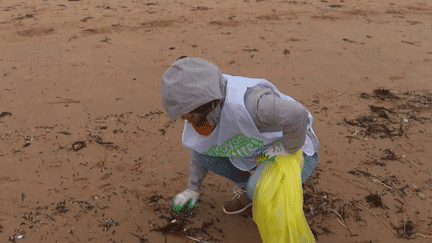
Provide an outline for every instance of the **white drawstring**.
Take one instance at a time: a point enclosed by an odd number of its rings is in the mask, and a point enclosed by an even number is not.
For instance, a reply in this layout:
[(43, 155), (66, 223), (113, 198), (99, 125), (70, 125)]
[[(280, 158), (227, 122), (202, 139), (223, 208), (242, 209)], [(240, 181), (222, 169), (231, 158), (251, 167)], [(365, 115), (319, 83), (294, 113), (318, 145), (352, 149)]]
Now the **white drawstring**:
[(229, 195), (234, 194), (234, 195), (233, 199), (237, 198), (238, 200), (244, 193), (248, 192), (247, 191), (238, 187), (234, 187), (233, 189), (233, 193), (226, 194)]

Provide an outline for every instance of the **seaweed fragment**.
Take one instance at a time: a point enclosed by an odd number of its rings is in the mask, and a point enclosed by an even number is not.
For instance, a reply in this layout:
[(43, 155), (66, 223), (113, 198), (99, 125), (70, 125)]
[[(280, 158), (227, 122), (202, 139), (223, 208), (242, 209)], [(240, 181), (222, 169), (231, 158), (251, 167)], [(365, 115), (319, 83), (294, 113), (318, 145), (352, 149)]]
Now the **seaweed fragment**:
[(400, 99), (400, 97), (399, 97), (395, 94), (389, 90), (387, 89), (377, 89), (373, 90), (373, 96), (380, 99), (380, 100), (393, 99)]
[(103, 227), (103, 231), (107, 231), (113, 226), (119, 226), (119, 223), (114, 221), (115, 220), (109, 219), (111, 218), (106, 218), (105, 221), (106, 222), (101, 225)]
[(13, 114), (9, 112), (3, 112), (1, 113), (0, 114), (0, 118), (3, 118), (7, 116), (11, 116)]
[(66, 208), (66, 203), (63, 199), (63, 201), (56, 203), (55, 202), (56, 206), (55, 208), (57, 212), (62, 214), (67, 212), (68, 211), (70, 210)]
[(164, 196), (162, 195), (157, 195), (157, 194), (152, 196), (147, 200), (151, 203), (154, 203), (159, 201), (160, 199), (164, 199)]
[(141, 115), (141, 117), (145, 118), (150, 116), (159, 115), (159, 116), (165, 113), (163, 112), (158, 109), (155, 110), (157, 111), (151, 111), (148, 113), (144, 115)]
[(401, 223), (401, 225), (399, 226), (395, 226), (391, 221), (390, 223), (392, 226), (396, 231), (399, 238), (414, 239), (416, 235), (415, 230), (415, 226), (411, 220), (409, 218), (408, 220), (404, 219)]
[[(159, 216), (159, 218), (167, 220), (167, 224), (161, 226), (157, 226), (149, 231), (160, 232), (165, 235), (171, 235), (187, 237), (194, 237), (206, 235), (209, 240), (214, 241), (220, 241), (214, 238), (207, 229), (213, 228), (219, 231), (223, 236), (223, 231), (215, 226), (215, 219), (206, 220), (198, 227), (191, 227), (195, 222), (191, 220), (194, 216), (194, 212), (190, 211), (184, 212), (184, 211), (180, 213), (176, 213), (170, 212), (170, 216), (164, 215)], [(202, 242), (207, 242), (206, 240)]]
[(86, 147), (86, 145), (85, 141), (77, 141), (73, 143), (72, 146), (72, 150), (75, 151), (75, 152), (80, 150)]
[(103, 145), (111, 145), (114, 143), (112, 142), (107, 142), (103, 141), (103, 139), (99, 136), (95, 136), (94, 138), (96, 143)]
[(384, 153), (383, 157), (380, 158), (383, 160), (395, 160), (399, 158), (395, 155), (395, 154), (391, 149), (386, 149), (383, 151)]
[(362, 174), (367, 177), (371, 176), (371, 174), (369, 172), (360, 170), (356, 168), (347, 172), (354, 175), (358, 175)]
[(388, 114), (389, 113), (393, 113), (395, 112), (391, 109), (390, 109), (383, 107), (371, 105), (369, 105), (369, 107), (372, 113), (374, 113), (378, 114), (378, 116), (385, 119), (389, 119), (390, 118)]
[(193, 222), (189, 221), (186, 217), (176, 217), (172, 214), (171, 217), (162, 216), (159, 217), (167, 219), (168, 223), (168, 224), (161, 226), (159, 226), (155, 228), (150, 230), (151, 231), (161, 232), (161, 233), (165, 234), (180, 235), (184, 235), (186, 231), (186, 226), (192, 223)]
[(388, 207), (386, 207), (382, 201), (382, 199), (380, 195), (376, 194), (371, 194), (365, 197), (367, 202), (373, 207), (375, 208), (380, 207), (384, 209), (388, 209)]
[(148, 242), (147, 240), (148, 238), (144, 236), (139, 235), (131, 232), (129, 232), (130, 234), (138, 238), (140, 243), (144, 243)]

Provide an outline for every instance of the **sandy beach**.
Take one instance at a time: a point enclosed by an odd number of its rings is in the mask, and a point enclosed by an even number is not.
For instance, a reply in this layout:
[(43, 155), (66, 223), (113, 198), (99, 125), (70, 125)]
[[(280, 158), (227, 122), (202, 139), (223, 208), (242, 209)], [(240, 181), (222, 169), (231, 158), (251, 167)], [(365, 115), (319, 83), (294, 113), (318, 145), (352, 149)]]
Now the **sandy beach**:
[(261, 243), (258, 229), (252, 218), (252, 209), (238, 215), (224, 215), (222, 204), (232, 198), (233, 183), (210, 172), (204, 183), (198, 207), (192, 212), (178, 216), (172, 215), (171, 200), (187, 187), (190, 153), (181, 143), (183, 120), (171, 121), (163, 107), (160, 88), (163, 73), (179, 56), (200, 57), (215, 63), (225, 73), (266, 79), (276, 85), (280, 91), (300, 101), (315, 117), (314, 128), (321, 143), (318, 167), (304, 185), (304, 213), (318, 243), (371, 243), (432, 242), (432, 126), (432, 2), (425, 0), (413, 1), (391, 0), (309, 0), (301, 1), (243, 0), (186, 1), (150, 0), (72, 1), (34, 0), (24, 1), (0, 0), (0, 241), (20, 243), (124, 242), (175, 243), (198, 242)]

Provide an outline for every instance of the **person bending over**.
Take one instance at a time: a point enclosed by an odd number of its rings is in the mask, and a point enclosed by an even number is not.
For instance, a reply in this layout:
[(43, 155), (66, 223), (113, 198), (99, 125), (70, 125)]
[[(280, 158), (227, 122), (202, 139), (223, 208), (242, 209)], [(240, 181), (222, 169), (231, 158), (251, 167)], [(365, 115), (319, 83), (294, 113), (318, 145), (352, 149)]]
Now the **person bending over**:
[[(270, 163), (278, 154), (292, 154), (302, 149), (304, 160), (301, 176), (303, 182), (311, 175), (318, 163), (319, 142), (312, 127), (313, 117), (304, 106), (291, 97), (282, 93), (270, 82), (265, 79), (236, 76), (222, 73), (216, 65), (204, 59), (184, 57), (174, 62), (163, 75), (161, 88), (164, 107), (172, 120), (179, 118), (184, 120), (184, 128), (182, 136), (182, 142), (185, 147), (191, 149), (190, 173), (187, 189), (175, 196), (172, 203), (174, 211), (179, 212), (185, 208), (193, 209), (198, 201), (201, 185), (209, 170), (232, 181), (236, 184), (233, 199), (224, 203), (223, 211), (228, 214), (235, 214), (243, 212), (252, 205), (253, 193), (259, 177), (265, 167), (265, 163)], [(257, 161), (264, 161), (264, 166), (257, 167)], [(256, 169), (254, 173), (249, 172)]]

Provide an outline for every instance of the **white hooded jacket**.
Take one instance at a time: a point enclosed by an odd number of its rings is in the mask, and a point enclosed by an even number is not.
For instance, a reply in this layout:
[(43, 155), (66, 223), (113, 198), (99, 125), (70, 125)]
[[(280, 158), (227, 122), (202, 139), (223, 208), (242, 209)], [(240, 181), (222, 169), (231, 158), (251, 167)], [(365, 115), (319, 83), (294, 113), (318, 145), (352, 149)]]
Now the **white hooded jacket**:
[[(250, 170), (255, 166), (255, 158), (270, 142), (280, 139), (289, 153), (302, 149), (306, 154), (311, 155), (318, 151), (319, 142), (312, 128), (313, 117), (301, 104), (290, 97), (281, 93), (275, 86), (265, 79), (258, 79), (222, 74), (218, 68), (212, 63), (200, 58), (186, 58), (176, 61), (163, 76), (162, 91), (164, 105), (172, 120), (210, 101), (217, 99), (223, 100), (215, 110), (216, 114), (212, 114), (217, 125), (210, 137), (204, 137), (198, 134), (186, 120), (182, 139), (185, 146), (203, 154), (212, 156), (229, 157), (232, 163), (241, 170)], [(234, 148), (235, 142), (238, 147)]]

